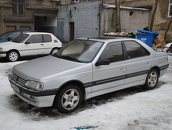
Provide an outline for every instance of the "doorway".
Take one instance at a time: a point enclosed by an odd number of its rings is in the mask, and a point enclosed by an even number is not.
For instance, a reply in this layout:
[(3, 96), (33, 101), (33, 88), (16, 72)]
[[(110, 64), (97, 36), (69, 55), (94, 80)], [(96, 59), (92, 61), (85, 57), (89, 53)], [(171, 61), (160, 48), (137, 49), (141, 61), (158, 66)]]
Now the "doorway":
[(71, 22), (69, 23), (70, 27), (70, 41), (74, 40), (74, 22)]

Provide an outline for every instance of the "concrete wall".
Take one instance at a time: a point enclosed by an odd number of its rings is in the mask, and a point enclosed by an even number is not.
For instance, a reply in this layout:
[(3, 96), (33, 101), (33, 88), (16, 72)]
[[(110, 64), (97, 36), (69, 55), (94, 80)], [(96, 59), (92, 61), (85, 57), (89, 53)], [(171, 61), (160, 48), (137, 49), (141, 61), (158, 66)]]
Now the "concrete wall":
[(61, 41), (66, 42), (70, 41), (70, 25), (69, 27), (70, 22), (73, 22), (74, 24), (74, 38), (76, 38), (88, 36), (99, 36), (99, 23), (100, 17), (99, 19), (100, 8), (101, 2), (99, 1), (95, 2), (82, 2), (77, 4), (73, 4), (64, 6), (59, 6), (57, 27), (57, 31), (58, 35), (57, 36)]
[[(121, 4), (121, 6), (132, 7), (141, 7), (150, 9), (149, 18), (149, 27), (153, 26), (152, 27), (152, 31), (157, 32), (162, 35), (165, 36), (165, 35), (167, 36), (166, 38), (167, 42), (172, 42), (172, 22), (170, 22), (172, 19), (172, 18), (168, 16), (169, 10), (169, 0), (120, 0)], [(108, 4), (114, 4), (115, 2), (115, 0), (103, 0), (103, 3)], [(155, 15), (152, 14), (155, 13)], [(157, 1), (157, 6), (156, 4)]]
[[(120, 11), (121, 25), (121, 30), (122, 32), (126, 32), (130, 33), (131, 32), (136, 33), (137, 29), (142, 29), (147, 26), (148, 26), (149, 16), (149, 12), (150, 11), (141, 9), (133, 8), (126, 8), (122, 7)], [(116, 21), (115, 8), (114, 6), (110, 6), (108, 7), (104, 7), (104, 8), (101, 13), (101, 31), (100, 35), (103, 35), (103, 33), (114, 32), (116, 32), (115, 21)]]

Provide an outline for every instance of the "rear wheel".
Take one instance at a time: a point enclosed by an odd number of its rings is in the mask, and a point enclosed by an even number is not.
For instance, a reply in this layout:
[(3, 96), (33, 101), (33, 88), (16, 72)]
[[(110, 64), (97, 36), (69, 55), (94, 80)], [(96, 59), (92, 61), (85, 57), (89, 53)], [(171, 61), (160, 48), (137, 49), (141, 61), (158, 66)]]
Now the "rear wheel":
[(152, 71), (151, 69), (147, 76), (145, 84), (143, 87), (146, 89), (150, 90), (155, 88), (158, 82), (159, 77), (158, 72), (156, 69), (152, 69)]
[(82, 95), (81, 91), (79, 87), (75, 85), (69, 85), (67, 86), (60, 91), (56, 96), (54, 103), (54, 105), (59, 111), (59, 112), (63, 113), (67, 113), (72, 112), (76, 110), (80, 104), (82, 100)]
[(59, 49), (57, 48), (53, 48), (50, 54), (53, 55), (59, 51)]
[(12, 51), (8, 52), (6, 57), (8, 61), (9, 61), (13, 62), (18, 60), (19, 58), (19, 53), (16, 51)]

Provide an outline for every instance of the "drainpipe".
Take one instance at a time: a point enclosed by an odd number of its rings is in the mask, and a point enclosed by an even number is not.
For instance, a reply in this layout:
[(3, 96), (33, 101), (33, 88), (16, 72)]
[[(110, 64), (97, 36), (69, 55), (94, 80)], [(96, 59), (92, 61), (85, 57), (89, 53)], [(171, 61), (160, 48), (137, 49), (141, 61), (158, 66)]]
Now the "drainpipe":
[(156, 11), (157, 10), (158, 0), (155, 0), (154, 9), (153, 10), (152, 17), (150, 25), (150, 29), (152, 32), (154, 23)]

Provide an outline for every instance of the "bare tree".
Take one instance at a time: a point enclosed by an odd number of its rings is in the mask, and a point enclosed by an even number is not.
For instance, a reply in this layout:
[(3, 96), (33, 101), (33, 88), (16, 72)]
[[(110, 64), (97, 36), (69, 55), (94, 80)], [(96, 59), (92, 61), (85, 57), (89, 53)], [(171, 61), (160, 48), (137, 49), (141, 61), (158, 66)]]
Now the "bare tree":
[(121, 32), (121, 28), (120, 17), (120, 0), (116, 0), (116, 32)]

